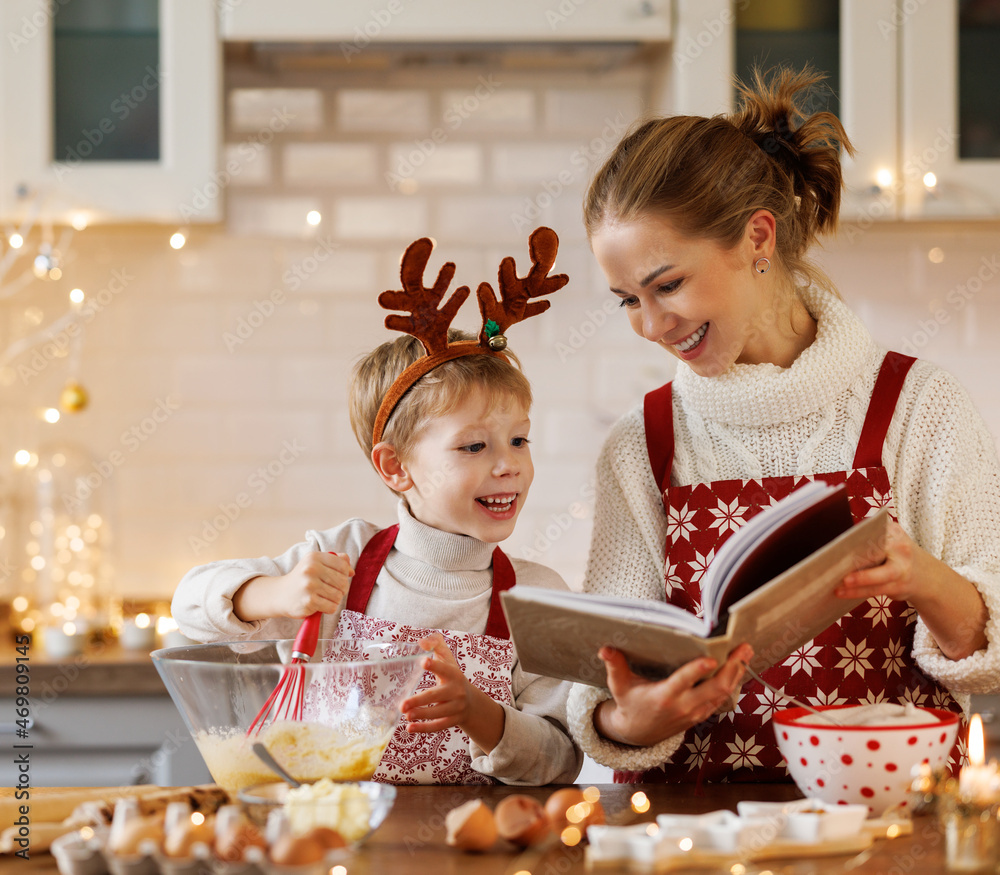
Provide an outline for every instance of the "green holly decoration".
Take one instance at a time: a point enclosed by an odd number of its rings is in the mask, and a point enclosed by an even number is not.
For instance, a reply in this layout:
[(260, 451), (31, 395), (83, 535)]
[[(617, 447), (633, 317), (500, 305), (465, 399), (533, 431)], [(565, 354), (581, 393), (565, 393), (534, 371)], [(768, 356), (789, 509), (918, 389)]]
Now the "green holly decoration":
[(500, 333), (500, 327), (494, 320), (490, 319), (485, 323), (483, 331), (486, 337), (490, 338)]

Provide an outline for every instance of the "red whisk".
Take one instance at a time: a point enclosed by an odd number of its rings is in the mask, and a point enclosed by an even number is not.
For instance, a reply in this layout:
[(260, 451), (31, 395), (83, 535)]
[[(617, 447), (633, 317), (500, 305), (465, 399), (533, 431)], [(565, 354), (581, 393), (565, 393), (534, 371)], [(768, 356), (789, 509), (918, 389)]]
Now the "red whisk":
[(260, 732), (268, 722), (283, 720), (298, 720), (302, 718), (303, 702), (305, 690), (305, 665), (315, 653), (323, 614), (317, 611), (303, 621), (294, 641), (290, 663), (284, 667), (279, 682), (247, 730), (247, 736)]

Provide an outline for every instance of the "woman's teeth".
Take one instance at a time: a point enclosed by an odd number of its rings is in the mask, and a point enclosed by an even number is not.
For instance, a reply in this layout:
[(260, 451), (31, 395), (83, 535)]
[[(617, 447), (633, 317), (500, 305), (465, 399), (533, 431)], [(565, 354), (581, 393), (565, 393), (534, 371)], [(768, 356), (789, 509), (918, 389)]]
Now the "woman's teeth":
[(708, 323), (705, 323), (695, 332), (685, 340), (675, 345), (675, 348), (682, 352), (687, 352), (693, 349), (700, 343), (708, 329)]
[(491, 511), (499, 513), (509, 511), (516, 496), (515, 494), (504, 496), (497, 496), (477, 499), (478, 502)]

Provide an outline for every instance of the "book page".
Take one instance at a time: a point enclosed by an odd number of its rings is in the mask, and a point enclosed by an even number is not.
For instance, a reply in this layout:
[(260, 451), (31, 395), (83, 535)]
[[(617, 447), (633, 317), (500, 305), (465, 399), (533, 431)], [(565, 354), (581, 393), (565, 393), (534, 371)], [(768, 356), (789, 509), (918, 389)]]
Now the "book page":
[(888, 519), (888, 513), (884, 508), (843, 533), (823, 548), (735, 604), (731, 609), (728, 630), (736, 642), (746, 640), (753, 644), (756, 653), (750, 665), (758, 672), (783, 660), (863, 601), (838, 598), (832, 593), (845, 575), (853, 570), (878, 564), (884, 559), (884, 542)]
[(515, 598), (524, 599), (539, 604), (548, 604), (572, 610), (584, 614), (613, 617), (628, 621), (648, 623), (682, 629), (690, 634), (705, 637), (708, 633), (708, 625), (703, 618), (671, 604), (649, 600), (605, 596), (593, 594), (522, 586), (514, 588)]
[(652, 678), (663, 678), (696, 657), (710, 656), (723, 663), (731, 647), (726, 636), (705, 639), (704, 623), (692, 614), (673, 608), (694, 621), (697, 632), (665, 625), (661, 612), (645, 607), (657, 603), (638, 602), (640, 609), (633, 612), (616, 604), (599, 611), (590, 603), (599, 598), (580, 593), (554, 592), (519, 585), (500, 594), (520, 665), (524, 671), (601, 686), (606, 685), (605, 667), (597, 652), (606, 645), (622, 651), (634, 672)]
[[(705, 610), (713, 628), (724, 626), (728, 609), (737, 601), (850, 528), (853, 522), (844, 484), (834, 486), (821, 481), (811, 481), (753, 517), (727, 540), (709, 567), (702, 585)], [(737, 541), (732, 550), (726, 550)]]

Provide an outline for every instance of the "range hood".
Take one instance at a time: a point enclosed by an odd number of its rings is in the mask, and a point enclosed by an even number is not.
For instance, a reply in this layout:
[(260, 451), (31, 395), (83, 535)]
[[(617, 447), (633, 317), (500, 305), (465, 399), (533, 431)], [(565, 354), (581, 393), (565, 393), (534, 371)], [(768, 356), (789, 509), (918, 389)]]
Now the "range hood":
[(508, 45), (514, 43), (550, 44), (599, 42), (665, 43), (671, 38), (671, 0), (478, 0), (288, 0), (218, 0), (220, 35), (226, 41), (260, 43), (319, 42), (330, 43), (347, 58), (357, 57), (372, 47), (421, 43), (455, 43)]
[(608, 71), (655, 56), (657, 50), (649, 44), (636, 41), (601, 42), (596, 41), (499, 43), (493, 42), (447, 42), (429, 41), (394, 43), (387, 42), (369, 46), (357, 54), (346, 54), (338, 42), (292, 41), (228, 41), (225, 45), (226, 64), (235, 62), (261, 70), (314, 72), (321, 71), (359, 72), (372, 70), (402, 72), (440, 68), (487, 68), (497, 71), (585, 70), (592, 71)]

